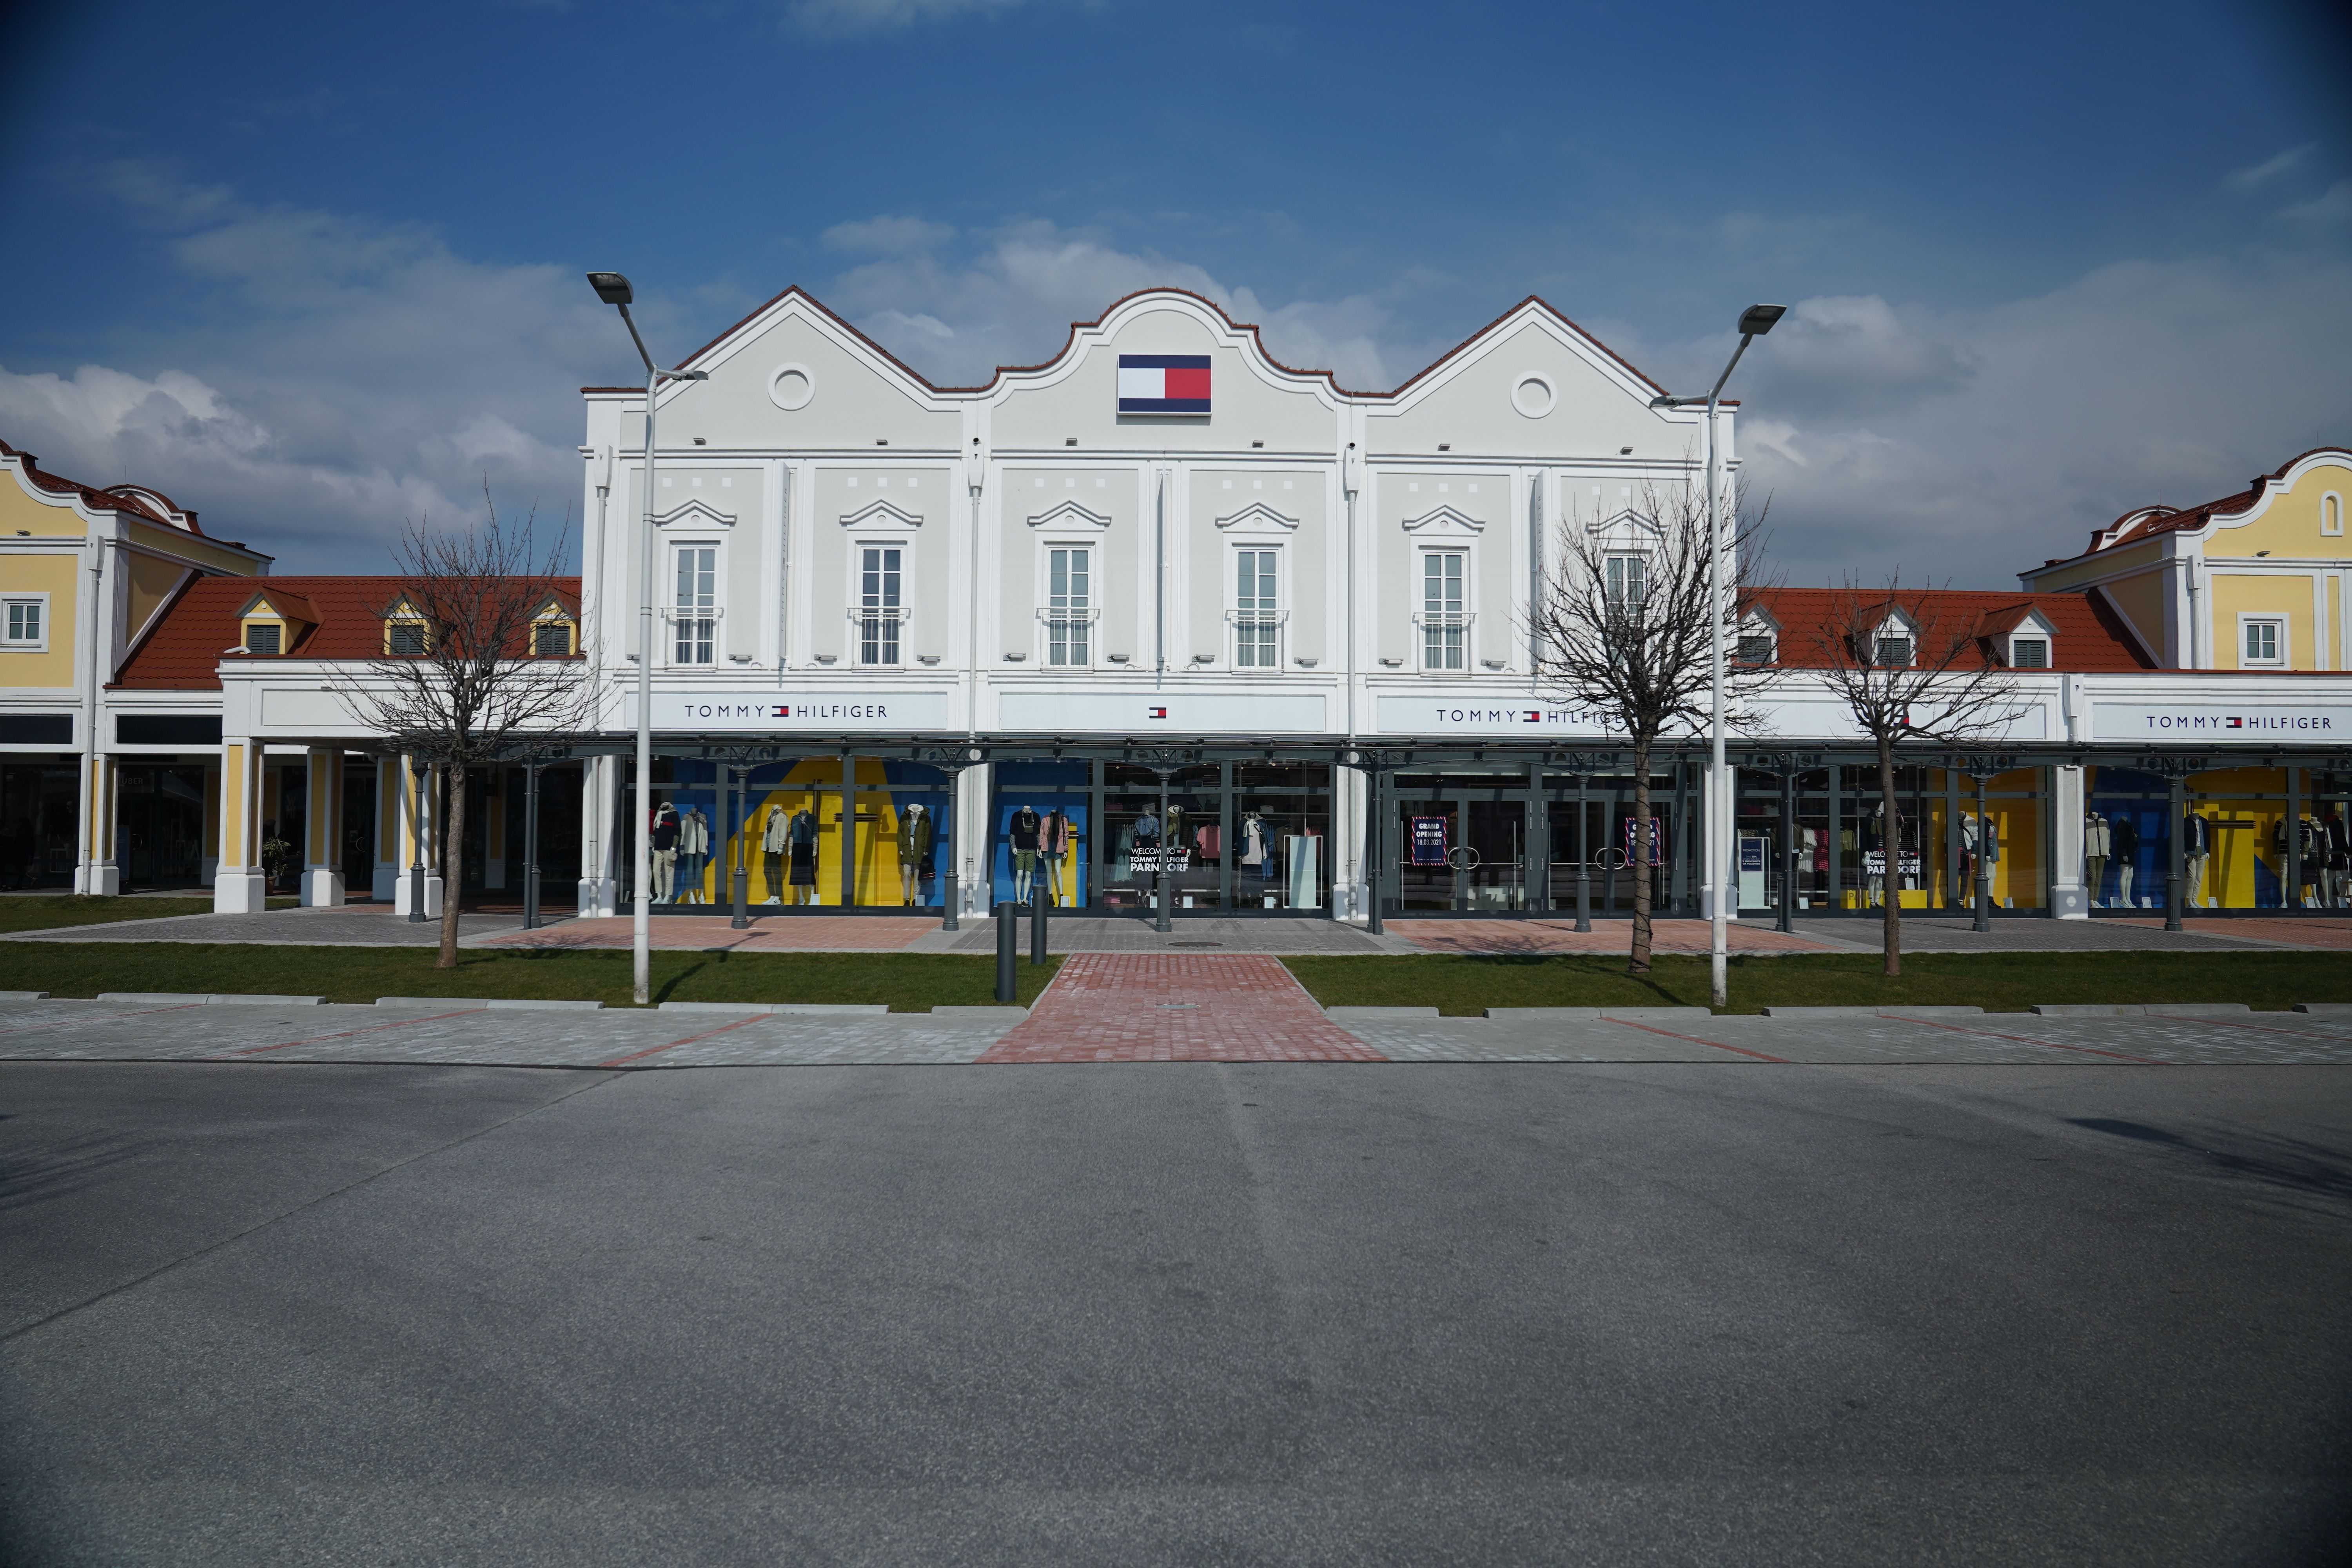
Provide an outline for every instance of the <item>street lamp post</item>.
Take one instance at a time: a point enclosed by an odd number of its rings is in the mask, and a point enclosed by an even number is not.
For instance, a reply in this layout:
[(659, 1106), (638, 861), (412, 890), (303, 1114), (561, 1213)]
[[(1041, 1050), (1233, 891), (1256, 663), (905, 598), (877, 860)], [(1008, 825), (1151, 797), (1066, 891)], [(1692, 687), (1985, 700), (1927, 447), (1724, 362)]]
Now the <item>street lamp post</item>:
[(650, 868), (651, 675), (654, 627), (656, 421), (658, 389), (664, 380), (707, 380), (708, 372), (659, 369), (646, 349), (627, 309), (635, 298), (629, 279), (616, 272), (591, 272), (586, 276), (600, 300), (617, 308), (647, 372), (643, 487), (644, 500), (641, 556), (635, 763), (636, 793), (633, 915), (633, 997), (637, 1005), (650, 1001)]
[(1717, 468), (1717, 415), (1721, 392), (1751, 341), (1769, 332), (1785, 312), (1783, 305), (1758, 304), (1748, 307), (1739, 319), (1740, 342), (1718, 379), (1705, 398), (1663, 395), (1651, 401), (1654, 407), (1705, 406), (1706, 413), (1706, 507), (1710, 551), (1710, 653), (1712, 800), (1704, 841), (1708, 855), (1705, 880), (1710, 895), (1712, 1005), (1727, 1006), (1727, 889), (1737, 888), (1737, 874), (1727, 863), (1730, 836), (1724, 832), (1727, 788), (1725, 727), (1724, 543)]

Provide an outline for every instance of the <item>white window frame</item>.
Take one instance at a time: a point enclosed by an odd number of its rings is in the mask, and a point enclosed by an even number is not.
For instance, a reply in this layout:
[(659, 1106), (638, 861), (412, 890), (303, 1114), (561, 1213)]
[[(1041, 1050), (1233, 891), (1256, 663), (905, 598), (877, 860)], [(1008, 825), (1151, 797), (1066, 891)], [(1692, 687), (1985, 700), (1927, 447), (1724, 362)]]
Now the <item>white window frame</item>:
[[(1104, 584), (1105, 551), (1100, 536), (1071, 535), (1041, 537), (1036, 541), (1034, 606), (1037, 636), (1034, 656), (1037, 668), (1056, 671), (1083, 671), (1094, 668), (1102, 653), (1099, 626)], [(1086, 605), (1058, 613), (1051, 605), (1052, 555), (1055, 551), (1086, 552), (1088, 584)], [(1084, 639), (1084, 658), (1065, 663), (1053, 663), (1054, 634), (1057, 618), (1078, 628)]]
[[(11, 593), (0, 595), (0, 651), (28, 653), (48, 652), (52, 620), (50, 596), (47, 592), (35, 593)], [(20, 638), (10, 635), (10, 619), (7, 606), (35, 605), (38, 612), (39, 637), (33, 638)]]
[[(727, 659), (724, 632), (725, 601), (729, 565), (725, 539), (690, 536), (665, 539), (664, 603), (661, 633), (663, 639), (663, 668), (684, 669), (715, 669)], [(712, 552), (711, 604), (706, 616), (698, 605), (691, 616), (677, 601), (677, 570), (679, 551), (699, 548)], [(711, 659), (689, 661), (677, 658), (678, 627), (688, 620), (710, 622)]]
[[(1225, 582), (1232, 591), (1226, 616), (1231, 630), (1228, 649), (1232, 670), (1246, 670), (1254, 676), (1282, 671), (1287, 651), (1286, 622), (1289, 612), (1289, 554), (1277, 540), (1246, 539), (1234, 542), (1225, 557)], [(1255, 606), (1245, 611), (1239, 603), (1239, 563), (1243, 554), (1271, 554), (1275, 559), (1275, 590), (1272, 608)], [(1244, 629), (1262, 630), (1270, 626), (1273, 632), (1271, 658), (1265, 662), (1244, 665), (1241, 658)], [(1252, 639), (1262, 647), (1264, 638)]]
[[(845, 599), (848, 626), (848, 660), (851, 668), (903, 670), (910, 665), (908, 631), (914, 592), (914, 541), (911, 534), (853, 534), (848, 542), (848, 589)], [(898, 551), (898, 605), (877, 616), (869, 616), (864, 603), (865, 556), (867, 550), (894, 550)], [(866, 621), (886, 618), (896, 627), (895, 635), (884, 640), (897, 651), (895, 660), (867, 659), (865, 656)]]
[(1603, 595), (1612, 608), (1618, 607), (1618, 580), (1633, 575), (1631, 571), (1621, 567), (1621, 563), (1637, 563), (1640, 571), (1642, 602), (1646, 602), (1648, 591), (1649, 552), (1637, 549), (1612, 549), (1607, 551), (1604, 559)]
[[(2238, 634), (2237, 646), (2240, 668), (2286, 668), (2291, 661), (2291, 616), (2275, 613), (2241, 613), (2238, 616)], [(2247, 651), (2249, 633), (2257, 626), (2272, 628), (2273, 635), (2274, 655), (2269, 658), (2250, 657)]]
[[(1442, 544), (1433, 543), (1415, 552), (1412, 592), (1416, 608), (1413, 616), (1416, 667), (1424, 674), (1467, 675), (1475, 666), (1475, 639), (1476, 566), (1475, 552), (1465, 541), (1449, 541)], [(1458, 612), (1432, 612), (1428, 606), (1427, 583), (1430, 559), (1443, 555), (1455, 556), (1462, 562), (1461, 608)], [(1448, 626), (1460, 627), (1459, 664), (1433, 664), (1429, 658), (1432, 633)]]

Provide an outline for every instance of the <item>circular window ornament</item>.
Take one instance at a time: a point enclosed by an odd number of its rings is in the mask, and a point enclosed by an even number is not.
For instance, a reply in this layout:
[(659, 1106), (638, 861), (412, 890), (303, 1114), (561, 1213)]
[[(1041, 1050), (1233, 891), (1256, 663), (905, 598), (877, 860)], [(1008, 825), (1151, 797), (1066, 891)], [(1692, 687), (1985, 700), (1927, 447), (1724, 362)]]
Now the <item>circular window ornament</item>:
[(772, 374), (768, 390), (772, 401), (781, 409), (793, 412), (807, 405), (814, 396), (814, 376), (805, 365), (789, 363), (779, 366)]
[(1512, 394), (1512, 405), (1521, 416), (1530, 418), (1540, 418), (1549, 414), (1556, 405), (1556, 392), (1549, 377), (1538, 373), (1528, 373), (1521, 376), (1515, 384)]

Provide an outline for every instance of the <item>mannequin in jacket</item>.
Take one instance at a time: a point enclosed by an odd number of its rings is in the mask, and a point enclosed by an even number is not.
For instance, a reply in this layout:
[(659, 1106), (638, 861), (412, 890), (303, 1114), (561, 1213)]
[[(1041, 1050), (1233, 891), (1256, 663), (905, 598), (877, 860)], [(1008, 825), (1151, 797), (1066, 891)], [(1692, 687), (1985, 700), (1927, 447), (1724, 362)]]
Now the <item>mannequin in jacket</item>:
[(2322, 824), (2326, 844), (2329, 901), (2332, 907), (2343, 907), (2352, 900), (2352, 835), (2341, 812), (2331, 805)]
[(792, 816), (787, 827), (789, 867), (788, 879), (793, 896), (791, 901), (797, 906), (815, 902), (818, 821), (815, 813), (804, 805)]
[(2110, 821), (2110, 840), (2114, 858), (2117, 868), (2118, 902), (2121, 907), (2133, 907), (2132, 892), (2139, 839), (2136, 826), (2128, 814), (2117, 813)]
[(920, 903), (920, 884), (930, 872), (934, 844), (934, 823), (923, 804), (912, 804), (900, 816), (897, 837), (903, 905), (913, 906)]
[(697, 805), (690, 805), (680, 818), (677, 857), (677, 902), (703, 903), (703, 872), (708, 860), (709, 841), (709, 820)]
[(2184, 875), (2183, 899), (2186, 905), (2202, 907), (2204, 900), (2203, 888), (2211, 843), (2210, 824), (2206, 818), (2192, 810), (2185, 813), (2181, 825)]
[(2111, 852), (2111, 830), (2105, 819), (2094, 812), (2085, 814), (2084, 827), (2084, 842), (2085, 881), (2088, 899), (2093, 908), (2102, 905), (2105, 872)]
[(1064, 868), (1076, 842), (1075, 826), (1066, 812), (1058, 806), (1045, 816), (1041, 829), (1039, 851), (1047, 875), (1051, 900), (1057, 908), (1065, 903)]
[(650, 837), (652, 897), (654, 901), (669, 902), (674, 896), (676, 866), (680, 828), (673, 803), (663, 802)]
[(1008, 841), (1013, 863), (1015, 902), (1026, 904), (1031, 898), (1043, 821), (1032, 805), (1024, 804), (1015, 810), (1008, 821)]
[(768, 903), (781, 905), (785, 882), (783, 862), (789, 842), (790, 815), (781, 806), (772, 806), (767, 810), (761, 838), (761, 852)]

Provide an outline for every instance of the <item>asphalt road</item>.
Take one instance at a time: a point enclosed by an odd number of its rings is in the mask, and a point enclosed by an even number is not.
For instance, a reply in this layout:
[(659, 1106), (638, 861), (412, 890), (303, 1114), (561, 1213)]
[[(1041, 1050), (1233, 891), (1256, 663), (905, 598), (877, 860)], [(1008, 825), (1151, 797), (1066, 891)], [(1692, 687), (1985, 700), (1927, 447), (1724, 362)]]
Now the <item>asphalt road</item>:
[(305, 1065), (0, 1064), (0, 1559), (12, 1563), (2310, 1563), (2341, 1554), (2352, 1390), (2352, 1069), (2327, 1068), (1470, 1066), (717, 1068), (646, 1073)]

